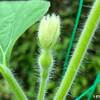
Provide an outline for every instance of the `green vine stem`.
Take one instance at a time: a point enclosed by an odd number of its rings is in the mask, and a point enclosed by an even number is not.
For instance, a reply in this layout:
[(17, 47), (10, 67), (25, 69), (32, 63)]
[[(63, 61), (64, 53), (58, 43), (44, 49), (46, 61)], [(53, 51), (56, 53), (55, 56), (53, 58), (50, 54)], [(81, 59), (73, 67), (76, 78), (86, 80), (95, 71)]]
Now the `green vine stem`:
[[(40, 83), (40, 88), (38, 96), (38, 99), (36, 100), (44, 100), (45, 95), (45, 91), (47, 83), (47, 77), (45, 78), (41, 77), (41, 82), (40, 80), (41, 85)], [(44, 75), (44, 72), (43, 73)]]
[(58, 90), (55, 97), (55, 100), (64, 100), (66, 95), (67, 95), (68, 92), (73, 82), (73, 80), (74, 80), (80, 65), (83, 58), (85, 54), (90, 42), (91, 42), (92, 37), (99, 22), (100, 18), (100, 0), (96, 0), (94, 4), (92, 9), (91, 10), (85, 25), (81, 35), (80, 37), (77, 45), (74, 52), (69, 64), (69, 65), (64, 77)]
[(45, 91), (47, 83), (47, 77), (43, 78), (45, 77), (42, 77), (43, 76), (45, 75), (42, 75), (46, 73), (44, 71), (42, 74), (40, 83), (41, 83), (40, 86), (40, 88), (38, 98), (37, 100), (44, 100), (45, 95)]
[(10, 87), (14, 92), (18, 99), (19, 100), (27, 100), (27, 98), (24, 93), (23, 91), (15, 79), (12, 73), (9, 69), (9, 68), (3, 65), (0, 65), (0, 71), (1, 73), (8, 83)]

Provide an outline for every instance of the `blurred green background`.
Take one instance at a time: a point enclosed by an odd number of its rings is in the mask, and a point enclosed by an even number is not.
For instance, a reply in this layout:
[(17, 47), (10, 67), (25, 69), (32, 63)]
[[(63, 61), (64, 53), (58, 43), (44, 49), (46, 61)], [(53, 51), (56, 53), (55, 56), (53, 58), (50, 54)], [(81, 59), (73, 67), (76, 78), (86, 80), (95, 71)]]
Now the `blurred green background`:
[[(36, 23), (36, 24), (29, 28), (22, 37), (18, 40), (13, 49), (11, 58), (10, 62), (10, 66), (9, 66), (13, 73), (16, 78), (25, 91), (27, 96), (28, 96), (29, 100), (36, 100), (37, 92), (38, 94), (39, 82), (39, 68), (37, 60), (40, 50), (38, 44), (37, 33), (38, 35), (38, 24), (40, 23)], [(47, 0), (51, 2), (51, 6), (48, 12), (49, 13), (55, 13), (60, 15), (61, 17), (61, 35), (57, 45), (55, 46), (53, 54), (54, 54), (55, 62), (53, 70), (51, 76), (50, 74), (50, 79), (47, 87), (46, 98), (46, 100), (52, 100), (53, 97), (56, 92), (57, 88), (58, 88), (62, 78), (63, 78), (64, 69), (63, 66), (65, 59), (65, 55), (66, 55), (70, 40), (72, 31), (73, 30), (76, 18), (76, 16), (79, 4), (79, 0)], [(84, 59), (77, 76), (71, 89), (70, 90), (69, 94), (66, 98), (69, 100), (73, 100), (79, 95), (86, 89), (90, 87), (93, 83), (96, 78), (97, 73), (100, 71), (100, 26), (97, 30), (89, 48), (87, 54)], [(92, 6), (94, 0), (84, 0), (81, 17), (79, 23), (78, 28), (76, 33), (74, 42), (72, 50), (70, 56), (71, 57), (78, 39), (80, 35), (83, 28), (85, 22), (88, 16), (90, 9)], [(0, 100), (15, 100), (15, 96), (13, 95), (11, 90), (6, 82), (0, 74)], [(94, 95), (96, 94), (100, 94), (100, 84), (98, 84), (94, 93)], [(86, 100), (88, 99), (83, 99)]]

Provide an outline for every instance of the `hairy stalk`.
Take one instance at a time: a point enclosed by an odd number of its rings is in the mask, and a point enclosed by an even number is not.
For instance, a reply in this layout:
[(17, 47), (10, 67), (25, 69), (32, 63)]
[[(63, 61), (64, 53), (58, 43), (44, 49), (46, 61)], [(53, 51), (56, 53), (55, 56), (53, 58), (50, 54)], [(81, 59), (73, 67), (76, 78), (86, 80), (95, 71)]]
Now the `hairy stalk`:
[(8, 67), (1, 65), (0, 66), (0, 71), (1, 73), (8, 83), (10, 87), (14, 92), (18, 99), (19, 100), (27, 100), (27, 98), (24, 93), (23, 91), (15, 79), (13, 75), (9, 69)]
[(70, 62), (67, 70), (64, 77), (58, 90), (55, 97), (55, 100), (64, 100), (66, 95), (67, 95), (68, 92), (73, 82), (73, 80), (74, 80), (80, 65), (83, 58), (90, 42), (94, 33), (95, 30), (99, 22), (100, 18), (100, 0), (96, 0), (94, 4), (92, 9), (91, 10), (85, 25), (81, 35), (79, 39), (78, 43), (76, 47)]
[(41, 73), (41, 77), (40, 84), (41, 82), (39, 92), (37, 100), (44, 100), (46, 88), (48, 76), (48, 72), (46, 71), (44, 71)]
[(47, 81), (49, 77), (49, 72), (52, 67), (53, 62), (53, 58), (51, 53), (49, 49), (49, 51), (44, 49), (43, 51), (42, 49), (40, 56), (38, 60), (39, 60), (40, 72), (40, 86), (37, 100), (44, 100), (45, 94), (47, 83)]

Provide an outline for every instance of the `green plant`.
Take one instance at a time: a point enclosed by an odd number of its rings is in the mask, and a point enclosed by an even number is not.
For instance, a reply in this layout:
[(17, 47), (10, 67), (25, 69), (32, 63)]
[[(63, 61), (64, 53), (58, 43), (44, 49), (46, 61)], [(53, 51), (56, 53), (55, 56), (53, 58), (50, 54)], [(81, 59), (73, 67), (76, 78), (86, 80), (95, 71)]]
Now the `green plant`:
[(23, 34), (26, 29), (27, 29), (33, 24), (39, 20), (47, 11), (49, 6), (49, 3), (45, 1), (39, 1), (41, 0), (36, 1), (32, 0), (34, 1), (19, 1), (21, 2), (15, 1), (11, 1), (13, 2), (6, 1), (0, 2), (0, 71), (5, 79), (6, 79), (9, 85), (15, 94), (18, 98), (20, 100), (26, 100), (27, 98), (17, 82), (8, 67), (9, 65), (9, 60), (10, 56), (13, 46), (18, 38)]
[[(47, 12), (48, 8), (50, 5), (48, 2), (44, 1), (36, 0), (38, 1), (32, 0), (34, 1), (19, 1), (21, 2), (16, 1), (11, 2), (3, 1), (5, 2), (0, 2), (0, 71), (3, 76), (7, 81), (9, 84), (9, 85), (19, 100), (27, 100), (27, 98), (11, 72), (8, 67), (9, 65), (9, 60), (10, 56), (13, 46), (18, 38), (22, 35), (23, 32), (27, 29), (33, 24), (37, 21)], [(52, 50), (54, 47), (56, 42), (59, 37), (60, 33), (60, 22), (59, 17), (53, 14), (52, 16), (49, 15), (44, 17), (41, 21), (40, 24), (39, 28), (39, 32), (38, 36), (40, 49), (40, 54), (38, 58), (38, 64), (40, 68), (40, 86), (38, 95), (37, 99), (40, 100), (44, 100), (47, 85), (49, 78), (50, 73), (52, 69), (54, 61), (53, 58)], [(93, 34), (95, 30), (96, 29), (100, 19), (100, 9), (99, 11), (100, 4), (100, 0), (96, 0), (94, 5), (87, 20), (81, 35), (79, 39), (78, 43), (75, 49), (75, 51), (72, 57), (67, 70), (59, 88), (54, 99), (57, 100), (63, 100), (67, 94), (70, 88), (73, 83), (73, 79), (74, 80), (77, 73), (82, 60), (85, 54), (89, 44), (90, 43), (93, 36)], [(77, 26), (77, 24), (75, 29), (76, 31)], [(82, 6), (83, 5), (81, 5), (80, 10)], [(73, 42), (72, 40), (71, 44)], [(71, 49), (67, 50), (70, 51), (70, 50)], [(20, 11), (20, 15), (19, 13)]]
[(40, 23), (39, 32), (38, 36), (41, 49), (41, 50), (38, 62), (39, 63), (40, 71), (40, 87), (38, 96), (38, 100), (44, 100), (46, 85), (47, 87), (47, 81), (49, 80), (49, 76), (50, 72), (52, 69), (53, 63), (53, 59), (52, 50), (59, 37), (60, 33), (60, 19), (58, 15), (57, 17), (54, 13), (53, 15), (49, 16), (51, 15), (48, 15), (42, 19)]

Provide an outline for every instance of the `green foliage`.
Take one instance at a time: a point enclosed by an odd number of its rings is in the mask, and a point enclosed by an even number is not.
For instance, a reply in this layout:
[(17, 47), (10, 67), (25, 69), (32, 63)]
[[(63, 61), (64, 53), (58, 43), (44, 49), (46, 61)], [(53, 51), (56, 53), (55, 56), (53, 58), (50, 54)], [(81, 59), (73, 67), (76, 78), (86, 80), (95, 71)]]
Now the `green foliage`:
[[(18, 1), (14, 2), (0, 2), (0, 63), (2, 64), (9, 60), (10, 54), (14, 44), (18, 38), (22, 35), (23, 32), (24, 34), (24, 31), (37, 21), (43, 16), (48, 9), (49, 3), (42, 1), (36, 1), (32, 0), (34, 1), (24, 1), (16, 2)], [(7, 61), (4, 61), (5, 60)]]
[[(7, 66), (8, 66), (8, 64), (11, 52), (14, 44), (19, 37), (23, 34), (25, 30), (31, 26), (33, 24), (39, 20), (47, 11), (49, 7), (49, 2), (42, 1), (38, 0), (39, 1), (19, 1), (21, 2), (15, 1), (10, 2), (8, 1), (0, 2), (0, 71), (2, 75), (6, 80), (8, 83), (10, 87), (13, 91), (19, 100), (27, 100), (27, 98), (24, 93), (20, 86), (17, 82), (15, 78), (12, 73)], [(27, 15), (26, 13), (27, 11)]]
[[(38, 79), (39, 76), (37, 62), (36, 58), (37, 58), (39, 51), (37, 44), (37, 25), (39, 24), (36, 24), (34, 25), (26, 31), (24, 33), (18, 40), (13, 49), (11, 57), (10, 66), (8, 67), (14, 71), (14, 75), (15, 75), (18, 81), (23, 87), (25, 92), (29, 99), (30, 100), (36, 100), (37, 93), (39, 84)], [(62, 23), (61, 28), (62, 31), (61, 32), (62, 34), (60, 38), (61, 41), (55, 46), (56, 52), (53, 52), (56, 57), (55, 66), (56, 64), (54, 73), (53, 77), (51, 74), (50, 78), (51, 77), (47, 87), (47, 91), (46, 96), (47, 100), (52, 100), (52, 98), (56, 92), (56, 88), (57, 88), (61, 78), (63, 77), (62, 74), (63, 67), (62, 67), (65, 60), (66, 51), (68, 50), (68, 46), (71, 35), (73, 28), (74, 23), (76, 19), (75, 17), (77, 12), (77, 8), (79, 4), (79, 0), (72, 0), (70, 1), (62, 0), (49, 0), (52, 4), (50, 9), (49, 12), (55, 12), (60, 14)], [(71, 89), (69, 94), (71, 94), (72, 95), (67, 95), (67, 100), (74, 100), (77, 96), (82, 94), (84, 90), (85, 90), (92, 85), (96, 75), (100, 69), (100, 33), (99, 29), (98, 29), (93, 40), (93, 51), (95, 52), (97, 52), (92, 55), (89, 53), (90, 58), (86, 56), (85, 60), (81, 66), (75, 81)], [(78, 31), (82, 29), (85, 21), (87, 17), (89, 10), (90, 12), (91, 4), (95, 1), (93, 0), (84, 0), (82, 14), (81, 13), (81, 18), (79, 22), (79, 25), (77, 30), (76, 35), (71, 53), (73, 52), (73, 50), (77, 41), (78, 36), (79, 36), (81, 31)], [(15, 100), (15, 96), (12, 93), (11, 88), (9, 88), (7, 83), (5, 81), (0, 74), (0, 100)], [(98, 87), (96, 89), (94, 94), (100, 94), (100, 86), (98, 83)], [(71, 54), (69, 55), (71, 58)], [(28, 12), (24, 13), (27, 14), (27, 13)]]

